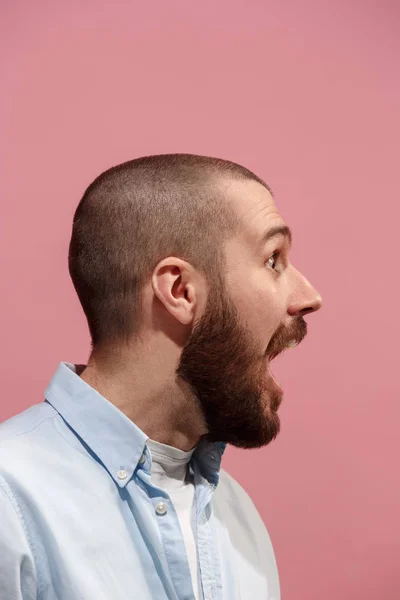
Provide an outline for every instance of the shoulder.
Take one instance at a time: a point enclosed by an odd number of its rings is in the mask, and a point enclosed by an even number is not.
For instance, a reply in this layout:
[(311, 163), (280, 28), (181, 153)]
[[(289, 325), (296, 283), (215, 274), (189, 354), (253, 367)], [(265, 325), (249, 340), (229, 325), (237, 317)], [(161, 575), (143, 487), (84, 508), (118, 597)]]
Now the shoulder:
[(221, 467), (220, 472), (219, 488), (220, 494), (224, 496), (226, 500), (229, 500), (246, 508), (256, 512), (259, 517), (258, 512), (253, 501), (248, 493), (240, 483), (229, 473)]
[(226, 506), (233, 509), (236, 515), (240, 516), (240, 518), (247, 522), (248, 526), (252, 528), (264, 530), (269, 539), (265, 525), (252, 499), (249, 494), (239, 482), (229, 473), (222, 468), (220, 471), (220, 478), (217, 490), (217, 494), (220, 501)]
[(50, 404), (43, 402), (39, 404), (34, 404), (23, 411), (8, 419), (0, 424), (0, 443), (6, 440), (15, 439), (30, 433), (32, 431), (41, 425), (46, 420), (55, 416), (56, 412)]
[(216, 512), (218, 520), (228, 529), (230, 539), (241, 548), (246, 548), (246, 555), (253, 558), (255, 563), (259, 562), (261, 570), (267, 575), (271, 598), (280, 598), (280, 590), (279, 577), (276, 559), (272, 542), (266, 525), (249, 494), (244, 488), (233, 476), (221, 468), (219, 482), (216, 492)]
[(43, 458), (49, 455), (48, 448), (52, 443), (55, 436), (54, 417), (58, 414), (50, 404), (42, 402), (41, 404), (33, 405), (22, 412), (12, 417), (0, 424), (0, 473), (11, 473), (17, 478), (22, 473), (29, 473), (38, 461), (42, 462)]
[(260, 551), (265, 552), (271, 557), (272, 562), (276, 562), (272, 542), (267, 527), (256, 506), (249, 494), (244, 488), (233, 476), (223, 469), (220, 469), (220, 480), (216, 492), (217, 510), (221, 517), (229, 528), (239, 529), (251, 534)]

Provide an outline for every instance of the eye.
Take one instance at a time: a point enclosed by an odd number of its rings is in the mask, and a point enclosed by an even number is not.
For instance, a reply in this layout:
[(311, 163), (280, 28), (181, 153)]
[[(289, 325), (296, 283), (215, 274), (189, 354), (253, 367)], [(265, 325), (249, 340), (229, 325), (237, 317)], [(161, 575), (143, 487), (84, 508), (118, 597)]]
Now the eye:
[[(277, 260), (281, 255), (281, 251), (276, 251), (269, 257), (265, 264), (268, 264), (269, 261), (273, 260), (273, 263), (276, 264)], [(275, 266), (271, 266), (272, 269), (275, 270), (276, 270)]]

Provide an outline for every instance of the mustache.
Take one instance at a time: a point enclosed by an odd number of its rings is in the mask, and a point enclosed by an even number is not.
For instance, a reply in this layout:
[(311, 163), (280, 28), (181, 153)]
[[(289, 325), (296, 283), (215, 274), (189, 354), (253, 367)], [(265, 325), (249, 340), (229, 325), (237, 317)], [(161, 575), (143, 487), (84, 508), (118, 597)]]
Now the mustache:
[(295, 347), (301, 343), (307, 333), (307, 323), (301, 315), (297, 317), (294, 317), (289, 327), (285, 326), (281, 326), (271, 340), (267, 353), (269, 357), (270, 361), (277, 357), (278, 355), (291, 348)]

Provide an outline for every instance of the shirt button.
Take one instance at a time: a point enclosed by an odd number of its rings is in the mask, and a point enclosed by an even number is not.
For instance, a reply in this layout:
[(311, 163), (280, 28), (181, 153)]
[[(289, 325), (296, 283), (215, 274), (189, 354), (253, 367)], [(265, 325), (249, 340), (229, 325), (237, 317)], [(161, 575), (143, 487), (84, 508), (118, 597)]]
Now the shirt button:
[(139, 460), (139, 464), (143, 465), (144, 464), (146, 459), (146, 455), (144, 451)]
[(156, 512), (158, 515), (162, 515), (166, 514), (167, 510), (167, 506), (166, 505), (164, 502), (159, 502), (156, 506)]
[(122, 480), (127, 478), (128, 475), (126, 471), (124, 470), (119, 470), (117, 473), (117, 475), (118, 479)]

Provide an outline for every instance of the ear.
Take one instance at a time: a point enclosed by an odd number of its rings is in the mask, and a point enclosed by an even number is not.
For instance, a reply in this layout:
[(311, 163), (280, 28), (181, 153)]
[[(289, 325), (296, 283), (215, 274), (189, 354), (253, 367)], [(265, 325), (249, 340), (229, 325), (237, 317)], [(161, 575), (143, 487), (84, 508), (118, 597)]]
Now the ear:
[(198, 302), (198, 296), (196, 288), (197, 280), (192, 266), (185, 261), (174, 257), (169, 257), (162, 260), (156, 267), (151, 278), (152, 286), (154, 293), (173, 317), (174, 316), (180, 323), (185, 325), (191, 323), (194, 319)]

